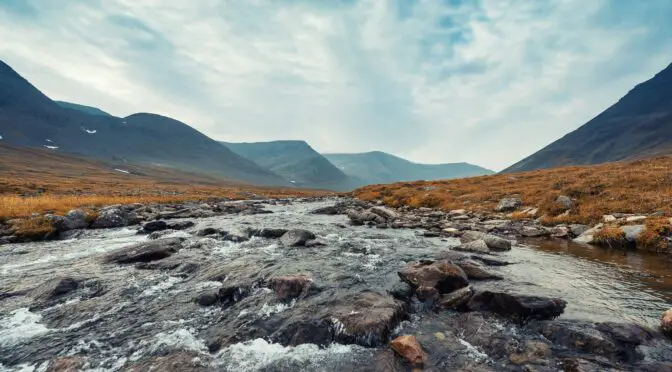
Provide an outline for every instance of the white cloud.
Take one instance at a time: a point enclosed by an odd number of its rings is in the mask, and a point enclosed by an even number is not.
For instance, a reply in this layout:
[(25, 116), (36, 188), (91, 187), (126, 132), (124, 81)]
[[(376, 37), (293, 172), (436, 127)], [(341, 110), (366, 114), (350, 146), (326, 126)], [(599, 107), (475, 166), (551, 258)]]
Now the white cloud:
[[(214, 138), (229, 141), (287, 139), (304, 139), (323, 152), (351, 152), (378, 149), (425, 162), (467, 161), (500, 170), (577, 127), (623, 96), (635, 84), (648, 78), (672, 61), (672, 41), (664, 15), (672, 11), (672, 4), (663, 0), (642, 4), (603, 0), (589, 1), (527, 2), (495, 0), (468, 2), (418, 0), (413, 2), (372, 0), (328, 2), (292, 1), (142, 1), (120, 0), (100, 2), (68, 1), (55, 6), (36, 0), (18, 7), (0, 6), (0, 56), (52, 98), (96, 106), (120, 116), (140, 111), (156, 112), (182, 120)], [(33, 11), (27, 11), (26, 4), (33, 4)]]

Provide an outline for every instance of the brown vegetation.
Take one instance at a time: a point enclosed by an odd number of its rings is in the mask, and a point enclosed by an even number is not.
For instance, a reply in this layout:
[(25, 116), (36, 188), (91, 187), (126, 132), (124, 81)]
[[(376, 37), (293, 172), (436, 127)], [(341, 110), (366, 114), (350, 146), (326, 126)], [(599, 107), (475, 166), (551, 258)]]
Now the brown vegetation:
[[(590, 166), (576, 166), (509, 174), (503, 174), (442, 181), (424, 181), (400, 183), (389, 185), (374, 185), (361, 188), (354, 192), (355, 197), (365, 200), (380, 200), (388, 206), (432, 207), (445, 210), (460, 209), (491, 213), (501, 198), (513, 195), (520, 196), (524, 205), (539, 208), (537, 215), (542, 217), (544, 224), (571, 223), (592, 223), (601, 221), (603, 215), (614, 213), (662, 213), (668, 216), (672, 215), (672, 157), (660, 157), (659, 158), (618, 163), (612, 163)], [(574, 201), (574, 205), (567, 214), (556, 201), (559, 195), (566, 195)], [(523, 218), (522, 213), (515, 218)]]
[(658, 218), (654, 219), (648, 219), (646, 222), (646, 228), (638, 237), (636, 242), (637, 246), (649, 251), (662, 252), (667, 251), (668, 243), (664, 237), (669, 236), (672, 232), (672, 224), (669, 218)]
[(599, 245), (607, 246), (613, 248), (623, 248), (627, 242), (625, 238), (625, 234), (620, 227), (611, 225), (607, 225), (595, 233), (594, 238), (594, 242)]

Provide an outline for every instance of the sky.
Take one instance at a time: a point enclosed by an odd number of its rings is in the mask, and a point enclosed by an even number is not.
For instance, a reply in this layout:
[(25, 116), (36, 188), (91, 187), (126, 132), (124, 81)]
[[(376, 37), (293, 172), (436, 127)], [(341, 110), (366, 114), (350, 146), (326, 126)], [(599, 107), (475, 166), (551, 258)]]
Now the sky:
[(196, 0), (0, 0), (0, 57), (51, 98), (98, 107), (119, 117), (138, 112), (158, 113), (183, 121), (214, 139), (234, 142), (303, 139), (320, 152), (386, 151), (417, 162), (436, 163), (465, 161), (499, 171), (531, 154), (590, 120), (641, 82), (647, 80), (672, 62), (672, 0), (569, 0), (547, 1), (492, 0)]

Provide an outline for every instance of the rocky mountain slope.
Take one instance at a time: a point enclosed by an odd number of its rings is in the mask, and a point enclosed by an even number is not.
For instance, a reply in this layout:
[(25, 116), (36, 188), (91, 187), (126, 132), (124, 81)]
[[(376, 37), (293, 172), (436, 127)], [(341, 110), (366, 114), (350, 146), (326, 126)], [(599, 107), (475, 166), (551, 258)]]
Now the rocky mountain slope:
[(110, 114), (98, 108), (79, 104), (62, 101), (54, 101), (55, 103), (64, 108), (72, 109), (87, 113), (92, 115), (107, 116), (111, 116)]
[(584, 125), (534, 154), (508, 168), (503, 172), (513, 172), (568, 165), (593, 164), (672, 153), (672, 64), (651, 79), (637, 86), (615, 104)]
[(366, 153), (352, 154), (325, 154), (324, 156), (346, 174), (356, 179), (359, 185), (375, 184), (417, 180), (435, 180), (467, 177), (492, 174), (492, 171), (478, 166), (466, 163), (455, 163), (431, 165), (414, 163), (387, 153), (375, 151)]
[(354, 188), (355, 184), (353, 180), (327, 160), (324, 156), (315, 151), (309, 144), (303, 141), (272, 141), (270, 142), (242, 143), (234, 143), (220, 142), (230, 149), (240, 155), (264, 167), (285, 178), (295, 185), (302, 187), (323, 188), (339, 190), (348, 190)]
[(203, 172), (228, 179), (263, 185), (275, 185), (290, 186), (291, 184), (276, 174), (236, 154), (225, 147), (182, 122), (158, 115), (142, 113), (123, 118), (90, 114), (76, 109), (64, 108), (47, 97), (7, 65), (0, 61), (0, 136), (5, 143), (21, 146), (48, 148), (55, 151), (126, 163), (140, 163), (179, 169), (192, 172)]

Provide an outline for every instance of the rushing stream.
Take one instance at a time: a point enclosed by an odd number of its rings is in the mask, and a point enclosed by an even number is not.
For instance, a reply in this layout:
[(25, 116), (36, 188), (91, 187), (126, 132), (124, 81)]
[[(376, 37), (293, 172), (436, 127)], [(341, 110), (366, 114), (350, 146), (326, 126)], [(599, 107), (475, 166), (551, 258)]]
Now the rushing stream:
[[(382, 229), (348, 226), (347, 216), (312, 215), (307, 212), (334, 201), (265, 206), (272, 214), (218, 216), (193, 220), (197, 226), (163, 236), (187, 239), (182, 250), (171, 257), (141, 266), (112, 264), (101, 260), (108, 252), (149, 239), (147, 235), (137, 234), (137, 227), (87, 231), (67, 240), (0, 246), (0, 371), (45, 371), (50, 360), (71, 355), (81, 359), (80, 369), (101, 371), (144, 370), (170, 357), (171, 369), (258, 371), (291, 370), (320, 371), (404, 369), (385, 346), (365, 347), (363, 342), (283, 346), (281, 341), (294, 320), (339, 306), (367, 290), (385, 294), (399, 284), (398, 270), (408, 262), (433, 258), (459, 244), (457, 239), (427, 238), (410, 229)], [(506, 280), (478, 282), (476, 288), (560, 298), (568, 302), (560, 321), (637, 323), (656, 328), (662, 312), (672, 307), (672, 263), (667, 257), (610, 251), (554, 241), (524, 241), (496, 257), (513, 264), (489, 268)], [(480, 370), (514, 369), (498, 364), (502, 361), (479, 346), (467, 328), (459, 333), (453, 328), (465, 320), (455, 311), (437, 312), (414, 308), (409, 318), (397, 326), (393, 334), (415, 334), (431, 356), (429, 367)], [(283, 247), (276, 239), (255, 238), (239, 243), (195, 234), (207, 227), (229, 231), (251, 228), (299, 228), (313, 231), (325, 246), (294, 248)], [(311, 276), (315, 291), (305, 298), (280, 303), (271, 290), (259, 284), (263, 278), (304, 273)], [(232, 284), (240, 285), (247, 293), (230, 306), (200, 306), (193, 299)], [(57, 301), (35, 297), (36, 286), (55, 278), (77, 278), (78, 288)], [(523, 344), (536, 336), (521, 335), (504, 320), (490, 323)], [(540, 364), (538, 370), (557, 370), (557, 366)], [(449, 343), (451, 333), (457, 342)]]

